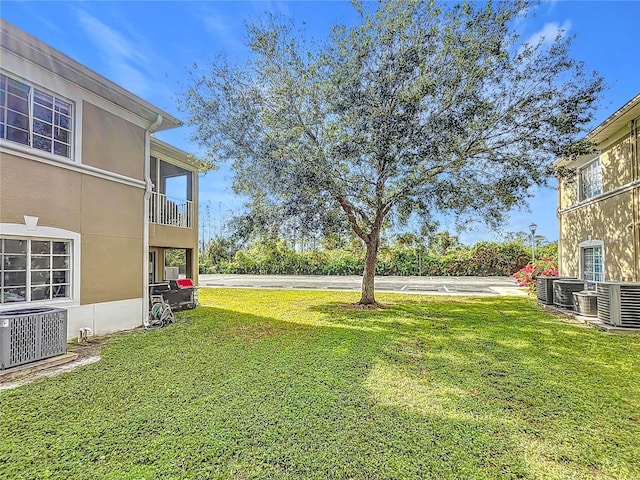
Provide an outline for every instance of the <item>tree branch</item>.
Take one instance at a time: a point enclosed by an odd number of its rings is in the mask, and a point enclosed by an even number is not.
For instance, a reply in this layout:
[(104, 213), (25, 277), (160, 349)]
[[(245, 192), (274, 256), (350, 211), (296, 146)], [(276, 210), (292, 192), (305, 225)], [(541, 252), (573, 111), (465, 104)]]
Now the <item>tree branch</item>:
[(356, 211), (363, 218), (363, 213), (354, 207), (346, 198), (342, 196), (337, 196), (336, 200), (339, 204), (346, 214), (349, 222), (351, 226), (354, 231), (365, 243), (369, 243), (370, 239), (369, 235), (363, 231), (358, 222), (355, 215)]

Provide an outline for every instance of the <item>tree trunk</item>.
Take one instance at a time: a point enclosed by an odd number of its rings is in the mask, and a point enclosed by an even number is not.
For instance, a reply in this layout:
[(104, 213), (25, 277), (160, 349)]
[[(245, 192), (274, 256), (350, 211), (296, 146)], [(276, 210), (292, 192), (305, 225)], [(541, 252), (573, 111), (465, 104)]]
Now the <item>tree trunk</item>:
[(379, 234), (371, 234), (372, 238), (370, 242), (366, 243), (366, 248), (365, 263), (362, 284), (361, 298), (358, 304), (365, 305), (376, 305), (374, 287), (377, 259), (379, 244)]

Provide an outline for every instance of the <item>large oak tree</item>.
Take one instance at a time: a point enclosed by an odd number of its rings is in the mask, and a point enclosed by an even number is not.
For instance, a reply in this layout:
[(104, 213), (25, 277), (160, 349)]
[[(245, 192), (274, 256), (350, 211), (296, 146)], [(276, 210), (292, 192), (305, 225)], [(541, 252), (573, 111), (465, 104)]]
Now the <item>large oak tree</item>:
[(205, 147), (211, 161), (230, 161), (236, 173), (234, 189), (251, 197), (250, 212), (269, 212), (272, 218), (295, 220), (313, 230), (339, 216), (367, 246), (360, 304), (375, 304), (374, 279), (381, 232), (391, 220), (402, 221), (414, 214), (428, 222), (437, 211), (496, 225), (510, 209), (528, 200), (534, 187), (546, 184), (553, 159), (579, 150), (578, 136), (593, 117), (594, 105), (604, 86), (598, 74), (585, 72), (583, 65), (570, 56), (571, 37), (564, 35), (524, 44), (515, 29), (533, 8), (527, 1), (450, 4), (406, 0), (354, 5), (361, 21), (356, 26), (336, 26), (327, 42), (309, 47), (291, 23), (272, 17), (247, 25), (249, 61), (239, 66), (221, 57), (204, 70), (194, 67), (192, 81), (182, 98), (197, 140)]

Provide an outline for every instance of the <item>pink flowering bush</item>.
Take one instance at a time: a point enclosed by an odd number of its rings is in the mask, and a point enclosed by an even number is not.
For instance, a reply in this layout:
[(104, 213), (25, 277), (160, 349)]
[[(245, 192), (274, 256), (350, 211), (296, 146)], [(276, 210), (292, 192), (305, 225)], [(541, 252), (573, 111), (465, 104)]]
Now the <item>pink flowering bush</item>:
[(519, 286), (527, 289), (530, 294), (535, 293), (536, 289), (536, 276), (558, 276), (558, 270), (557, 259), (550, 257), (548, 258), (540, 258), (529, 264), (513, 275), (516, 281)]

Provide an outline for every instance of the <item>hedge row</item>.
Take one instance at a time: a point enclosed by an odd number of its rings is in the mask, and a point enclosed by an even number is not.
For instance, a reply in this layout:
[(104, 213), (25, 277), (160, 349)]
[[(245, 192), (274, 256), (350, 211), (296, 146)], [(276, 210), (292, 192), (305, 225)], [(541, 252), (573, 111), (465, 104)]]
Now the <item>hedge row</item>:
[[(422, 253), (417, 249), (384, 247), (378, 254), (377, 275), (468, 276), (502, 276), (511, 275), (523, 268), (529, 262), (531, 254), (528, 247), (517, 241), (504, 243), (490, 242), (481, 242), (470, 248), (460, 248), (439, 256)], [(319, 250), (299, 252), (281, 243), (266, 245), (260, 245), (247, 249), (239, 250), (227, 259), (218, 256), (213, 260), (204, 256), (201, 263), (201, 273), (273, 274), (320, 275), (361, 275), (364, 267), (364, 252), (345, 249)], [(546, 254), (554, 254), (547, 249)]]

